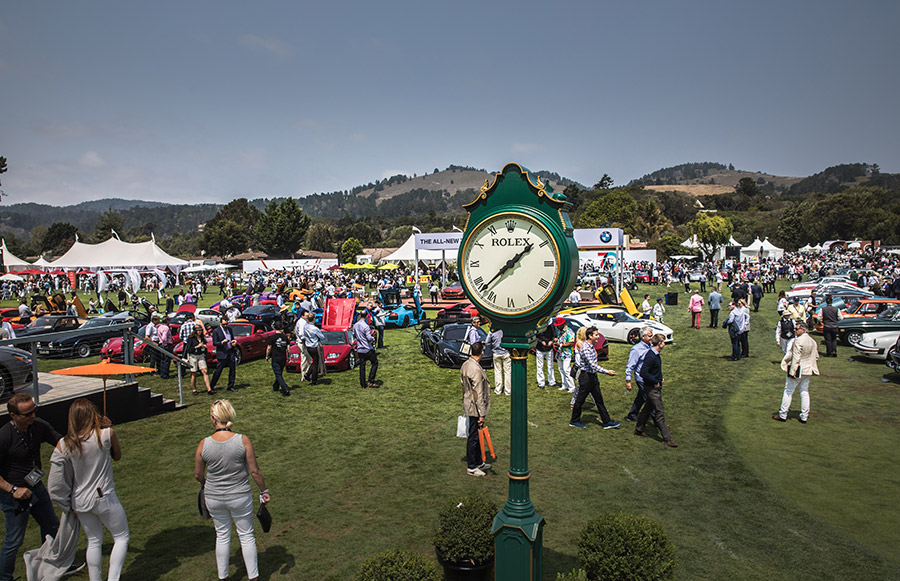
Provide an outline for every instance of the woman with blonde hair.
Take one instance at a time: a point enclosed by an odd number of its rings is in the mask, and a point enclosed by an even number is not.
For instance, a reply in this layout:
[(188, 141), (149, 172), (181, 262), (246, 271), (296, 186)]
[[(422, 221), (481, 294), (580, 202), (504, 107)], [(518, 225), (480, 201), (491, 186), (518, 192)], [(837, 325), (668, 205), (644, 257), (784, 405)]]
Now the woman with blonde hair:
[(195, 456), (195, 477), (203, 486), (207, 508), (214, 523), (216, 532), (216, 557), (219, 580), (228, 580), (231, 533), (231, 524), (233, 520), (239, 537), (248, 578), (252, 581), (258, 579), (257, 551), (253, 527), (253, 501), (249, 477), (253, 478), (260, 491), (260, 502), (269, 503), (270, 496), (263, 477), (257, 464), (255, 452), (248, 436), (232, 432), (235, 411), (229, 400), (218, 400), (210, 407), (210, 418), (215, 432), (199, 443)]
[(69, 408), (68, 433), (57, 445), (58, 450), (70, 461), (73, 468), (72, 506), (87, 536), (86, 558), (90, 581), (101, 580), (103, 529), (104, 525), (110, 532), (114, 541), (109, 561), (108, 580), (115, 581), (119, 579), (127, 551), (129, 539), (129, 530), (125, 512), (116, 494), (111, 465), (111, 460), (120, 460), (122, 453), (116, 434), (107, 418), (101, 416), (96, 406), (86, 398), (78, 398)]

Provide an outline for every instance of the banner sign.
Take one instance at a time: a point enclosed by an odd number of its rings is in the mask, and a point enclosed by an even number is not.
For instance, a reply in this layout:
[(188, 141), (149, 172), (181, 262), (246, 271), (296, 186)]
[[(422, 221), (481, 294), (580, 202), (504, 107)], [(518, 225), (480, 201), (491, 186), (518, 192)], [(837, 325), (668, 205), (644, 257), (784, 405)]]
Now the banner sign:
[(588, 229), (574, 229), (574, 236), (578, 248), (607, 247), (622, 246), (624, 243), (624, 231), (619, 228), (592, 228)]
[(415, 249), (420, 250), (450, 250), (457, 251), (461, 243), (463, 234), (459, 232), (442, 233), (414, 234), (415, 242)]

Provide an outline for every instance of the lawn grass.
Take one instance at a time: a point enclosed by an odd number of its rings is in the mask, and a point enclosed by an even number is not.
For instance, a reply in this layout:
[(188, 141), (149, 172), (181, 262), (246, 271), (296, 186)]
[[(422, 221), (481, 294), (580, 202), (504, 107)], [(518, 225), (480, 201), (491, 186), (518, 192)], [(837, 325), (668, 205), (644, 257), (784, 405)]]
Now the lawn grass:
[[(846, 360), (851, 348), (839, 347), (840, 358), (819, 360), (823, 375), (811, 381), (812, 413), (809, 424), (772, 422), (784, 384), (773, 329), (777, 317), (771, 295), (751, 318), (751, 358), (733, 363), (724, 359), (731, 349), (725, 329), (690, 329), (683, 293), (681, 306), (669, 308), (665, 323), (675, 329), (676, 344), (663, 351), (666, 411), (677, 449), (631, 435), (632, 423), (604, 432), (591, 409), (584, 414), (587, 430), (569, 429), (569, 397), (556, 389), (537, 390), (533, 359), (529, 361), (529, 441), (532, 501), (544, 519), (544, 580), (576, 566), (576, 539), (585, 521), (611, 511), (635, 512), (659, 520), (677, 548), (677, 579), (745, 579), (900, 578), (900, 516), (893, 500), (898, 480), (889, 464), (899, 439), (897, 383), (881, 383), (887, 367)], [(452, 496), (481, 490), (501, 503), (506, 499), (509, 446), (509, 399), (493, 395), (489, 422), (498, 459), (489, 477), (477, 479), (465, 475), (464, 440), (455, 438), (456, 417), (462, 410), (458, 371), (438, 368), (420, 354), (415, 329), (399, 329), (386, 333), (387, 349), (379, 354), (381, 390), (360, 390), (356, 371), (328, 374), (325, 384), (311, 387), (289, 374), (287, 383), (300, 387), (287, 399), (271, 391), (271, 372), (261, 360), (238, 367), (238, 394), (226, 394), (237, 408), (236, 430), (252, 437), (272, 496), (273, 531), (257, 533), (262, 579), (351, 579), (360, 563), (375, 552), (404, 547), (433, 557), (431, 539), (440, 502)], [(213, 526), (197, 516), (192, 456), (199, 440), (210, 433), (207, 396), (186, 393), (187, 409), (117, 426), (124, 456), (114, 467), (118, 493), (130, 520), (131, 542), (123, 579), (215, 579)], [(622, 419), (632, 399), (620, 377), (600, 379), (606, 405), (615, 419)], [(608, 366), (623, 373), (629, 346), (613, 342)], [(141, 377), (140, 384), (173, 398), (176, 382)], [(246, 579), (236, 538), (232, 542), (232, 579)], [(30, 525), (24, 548), (37, 547), (37, 526)], [(72, 365), (68, 362), (40, 361), (41, 370)], [(634, 293), (662, 294), (662, 288), (643, 287)]]

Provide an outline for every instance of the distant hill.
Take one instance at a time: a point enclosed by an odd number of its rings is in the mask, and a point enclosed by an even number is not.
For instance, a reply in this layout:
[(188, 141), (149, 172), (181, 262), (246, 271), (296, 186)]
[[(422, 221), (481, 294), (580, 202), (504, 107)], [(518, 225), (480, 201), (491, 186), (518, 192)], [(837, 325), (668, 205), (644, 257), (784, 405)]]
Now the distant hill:
[(752, 179), (761, 187), (776, 193), (784, 192), (804, 178), (777, 176), (761, 172), (753, 172), (735, 169), (733, 165), (726, 165), (714, 162), (702, 162), (698, 163), (687, 163), (659, 170), (633, 181), (628, 185), (642, 185), (648, 189), (659, 191), (678, 191), (694, 196), (703, 196), (730, 193), (741, 179), (748, 177)]

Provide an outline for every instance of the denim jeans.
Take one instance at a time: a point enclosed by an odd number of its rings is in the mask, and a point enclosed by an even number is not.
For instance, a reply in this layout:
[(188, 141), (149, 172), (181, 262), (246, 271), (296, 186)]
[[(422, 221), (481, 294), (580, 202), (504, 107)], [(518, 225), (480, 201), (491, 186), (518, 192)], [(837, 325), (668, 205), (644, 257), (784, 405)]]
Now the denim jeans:
[(48, 535), (55, 537), (59, 526), (59, 522), (45, 486), (40, 482), (32, 488), (32, 505), (29, 510), (16, 514), (20, 504), (10, 493), (0, 492), (0, 506), (4, 514), (6, 526), (2, 550), (0, 550), (0, 581), (11, 581), (15, 567), (17, 554), (24, 540), (25, 531), (30, 513), (41, 527), (41, 538), (43, 539)]

